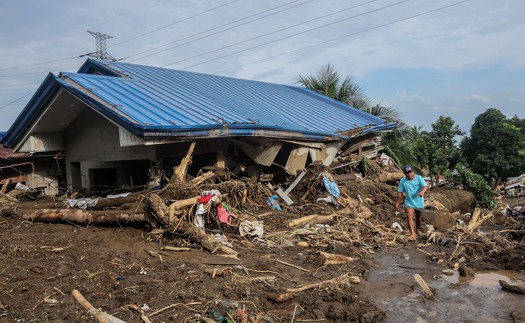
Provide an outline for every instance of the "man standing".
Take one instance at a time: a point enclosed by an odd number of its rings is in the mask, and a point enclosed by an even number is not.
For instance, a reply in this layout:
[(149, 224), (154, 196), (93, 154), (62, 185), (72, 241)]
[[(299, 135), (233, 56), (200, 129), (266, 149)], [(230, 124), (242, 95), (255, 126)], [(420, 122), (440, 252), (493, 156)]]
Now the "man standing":
[[(407, 218), (408, 224), (411, 234), (408, 240), (415, 240), (419, 233), (422, 221), (422, 211), (424, 207), (424, 194), (428, 189), (426, 181), (419, 175), (415, 175), (412, 166), (408, 165), (402, 168), (405, 176), (400, 181), (398, 188), (397, 201), (395, 205), (396, 210), (398, 208), (404, 193), (405, 195), (405, 211)], [(414, 224), (414, 214), (415, 216), (415, 227)]]

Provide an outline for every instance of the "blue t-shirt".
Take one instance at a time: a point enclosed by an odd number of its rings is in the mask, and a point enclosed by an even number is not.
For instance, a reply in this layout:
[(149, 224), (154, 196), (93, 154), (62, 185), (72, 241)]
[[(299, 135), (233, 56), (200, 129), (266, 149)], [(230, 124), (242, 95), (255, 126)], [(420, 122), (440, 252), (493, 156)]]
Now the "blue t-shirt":
[(405, 207), (420, 209), (424, 209), (424, 198), (417, 195), (427, 184), (423, 177), (419, 175), (415, 175), (414, 179), (410, 180), (405, 177), (402, 178), (399, 183), (398, 192), (405, 193)]

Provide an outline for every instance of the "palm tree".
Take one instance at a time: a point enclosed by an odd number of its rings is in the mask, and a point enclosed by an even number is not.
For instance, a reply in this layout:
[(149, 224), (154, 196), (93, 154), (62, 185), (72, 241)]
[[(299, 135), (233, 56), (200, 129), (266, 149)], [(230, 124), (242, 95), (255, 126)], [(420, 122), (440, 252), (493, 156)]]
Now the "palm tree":
[(352, 77), (348, 76), (343, 80), (341, 78), (339, 74), (329, 62), (314, 75), (306, 76), (299, 75), (297, 82), (306, 88), (329, 97), (333, 99), (344, 103), (362, 110), (368, 107), (369, 101), (365, 96), (360, 86), (352, 81)]
[(339, 74), (329, 62), (319, 70), (315, 75), (305, 76), (300, 75), (297, 82), (306, 88), (329, 97), (338, 101), (342, 102), (373, 115), (381, 118), (387, 122), (392, 122), (397, 123), (397, 127), (393, 131), (381, 134), (384, 149), (388, 155), (392, 157), (395, 163), (400, 166), (413, 159), (414, 154), (411, 145), (407, 145), (411, 136), (411, 129), (402, 121), (399, 113), (393, 106), (387, 107), (380, 104), (371, 105), (370, 100), (366, 98), (361, 87), (357, 84), (353, 82), (352, 77), (348, 76), (342, 81)]

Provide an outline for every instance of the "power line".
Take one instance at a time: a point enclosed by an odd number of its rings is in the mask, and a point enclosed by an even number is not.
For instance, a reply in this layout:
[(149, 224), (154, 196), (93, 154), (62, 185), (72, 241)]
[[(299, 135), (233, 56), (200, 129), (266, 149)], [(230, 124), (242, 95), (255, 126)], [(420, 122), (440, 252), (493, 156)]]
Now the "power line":
[[(462, 4), (471, 1), (469, 0), (466, 0), (458, 2), (449, 5), (430, 10), (425, 12), (389, 22), (387, 23), (372, 27), (359, 31), (341, 36), (306, 46), (293, 50), (285, 52), (248, 63), (238, 65), (225, 69), (212, 73), (214, 74), (218, 74), (232, 69), (241, 67), (272, 59), (288, 54), (297, 52), (314, 47), (345, 38), (377, 29), (405, 21), (438, 11)], [(183, 68), (183, 70), (191, 67), (203, 64), (210, 61), (206, 61), (201, 63), (190, 66)], [(230, 55), (236, 54), (235, 52)], [(223, 57), (219, 57), (218, 59)]]
[(191, 19), (201, 15), (215, 10), (230, 4), (239, 0), (234, 0), (232, 1), (231, 1), (213, 8), (200, 12), (196, 14), (177, 21), (150, 31), (136, 36), (115, 44), (108, 47), (109, 48), (125, 43), (130, 41), (144, 36), (169, 27), (174, 25)]
[[(366, 15), (372, 13), (380, 11), (385, 9), (391, 7), (398, 5), (402, 3), (410, 1), (411, 0), (403, 0), (398, 2), (381, 7), (349, 17), (342, 19), (326, 24), (313, 28), (290, 35), (274, 40), (254, 46), (228, 54), (207, 60), (203, 62), (184, 67), (181, 69), (186, 69), (197, 66), (216, 60), (231, 56), (243, 52), (260, 47), (280, 41), (287, 39), (326, 27), (332, 25), (345, 21)], [(164, 67), (175, 64), (176, 63), (172, 63), (161, 66)]]
[[(353, 6), (328, 14), (311, 19), (297, 24), (280, 29), (264, 34), (245, 40), (232, 44), (216, 49), (212, 50), (171, 63), (161, 66), (164, 67), (183, 62), (192, 59), (203, 56), (207, 54), (219, 51), (228, 48), (260, 38), (286, 30), (317, 20), (325, 18), (346, 11), (377, 1), (378, 0), (373, 0), (357, 5)], [(357, 17), (357, 16), (352, 17), (343, 19), (318, 27), (296, 34), (292, 35), (292, 36), (307, 32), (337, 23), (350, 19)], [(403, 1), (393, 4), (394, 5), (409, 1), (410, 0), (403, 0)], [(279, 39), (275, 41), (282, 40)], [(369, 13), (374, 11), (370, 11)]]
[(43, 65), (55, 63), (78, 58), (78, 56), (73, 57), (65, 58), (57, 60), (31, 64), (15, 66), (13, 67), (4, 68), (0, 68), (0, 71), (9, 70), (13, 69), (29, 67)]
[(25, 96), (20, 97), (17, 99), (5, 105), (0, 107), (0, 110), (5, 108), (23, 99), (29, 95), (33, 93), (34, 92), (30, 92), (24, 95)]
[[(214, 35), (227, 31), (270, 16), (304, 5), (311, 2), (316, 0), (309, 0), (302, 3), (298, 4), (292, 6), (245, 22), (225, 29), (221, 30), (215, 32), (181, 44), (167, 48), (161, 51), (156, 52), (130, 61), (130, 62), (134, 62), (148, 57), (153, 56), (172, 49), (177, 48)], [(300, 0), (293, 0), (282, 5), (276, 6), (256, 13), (233, 21), (213, 28), (208, 29), (204, 31), (161, 45), (129, 56), (123, 59), (128, 59), (132, 57), (146, 53), (175, 43), (181, 41), (195, 37), (206, 33), (238, 22), (279, 8), (291, 4)]]

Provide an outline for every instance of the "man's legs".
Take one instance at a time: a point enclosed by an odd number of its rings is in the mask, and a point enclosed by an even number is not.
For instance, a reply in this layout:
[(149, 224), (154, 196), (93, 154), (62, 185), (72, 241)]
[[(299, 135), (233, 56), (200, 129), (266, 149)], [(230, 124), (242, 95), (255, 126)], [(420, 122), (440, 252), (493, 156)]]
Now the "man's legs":
[(412, 208), (405, 207), (405, 211), (407, 216), (408, 226), (411, 233), (411, 236), (408, 238), (416, 238), (416, 235), (414, 225), (414, 209)]
[(418, 236), (420, 235), (420, 231), (422, 223), (422, 210), (416, 209), (415, 212), (415, 217), (416, 231), (415, 231)]

